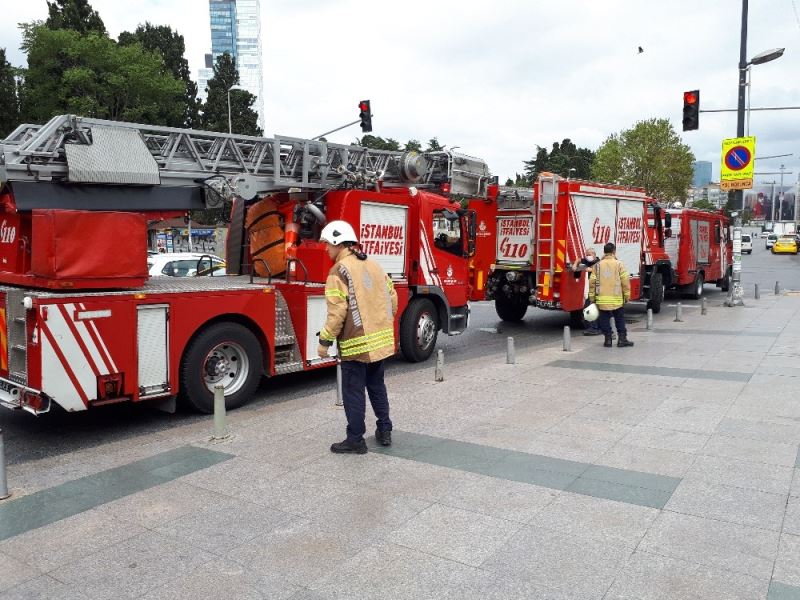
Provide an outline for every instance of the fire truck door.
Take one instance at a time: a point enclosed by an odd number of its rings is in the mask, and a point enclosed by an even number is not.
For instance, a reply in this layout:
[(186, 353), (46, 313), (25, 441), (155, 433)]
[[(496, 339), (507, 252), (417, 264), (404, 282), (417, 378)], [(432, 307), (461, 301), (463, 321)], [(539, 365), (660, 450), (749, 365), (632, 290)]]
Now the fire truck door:
[(708, 222), (694, 219), (691, 222), (692, 243), (694, 250), (694, 256), (696, 263), (705, 264), (709, 264), (710, 236), (710, 226)]
[[(428, 223), (424, 223), (422, 235), (422, 255), (427, 254), (427, 260), (421, 260), (426, 281), (430, 277), (430, 283), (443, 288), (451, 306), (464, 306), (467, 302), (468, 266), (464, 249), (468, 233), (463, 226), (463, 222), (456, 210), (437, 208), (429, 213)], [(425, 239), (427, 230), (432, 232), (432, 241)]]
[(638, 278), (640, 273), (642, 246), (642, 238), (644, 233), (643, 212), (643, 206), (641, 201), (631, 200), (618, 200), (615, 240), (617, 258), (622, 261), (632, 279)]
[(169, 305), (141, 305), (137, 307), (137, 342), (139, 399), (155, 396), (162, 396), (169, 391), (169, 344), (168, 327)]
[[(330, 358), (323, 359), (318, 357), (317, 352), (319, 341), (319, 333), (325, 323), (327, 314), (327, 308), (325, 296), (309, 296), (307, 299), (307, 321), (305, 347), (305, 355), (306, 361), (312, 364), (330, 361)], [(329, 349), (329, 356), (335, 357), (337, 353), (337, 343), (335, 342)]]

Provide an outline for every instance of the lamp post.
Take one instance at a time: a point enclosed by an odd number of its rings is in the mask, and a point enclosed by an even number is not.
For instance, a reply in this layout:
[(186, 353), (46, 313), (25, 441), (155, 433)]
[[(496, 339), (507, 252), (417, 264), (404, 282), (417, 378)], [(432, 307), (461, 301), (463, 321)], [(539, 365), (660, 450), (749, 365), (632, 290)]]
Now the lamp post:
[(227, 94), (228, 114), (229, 134), (232, 134), (231, 104), (230, 93), (232, 91), (238, 90), (247, 91), (247, 89), (240, 85), (236, 84), (227, 89)]

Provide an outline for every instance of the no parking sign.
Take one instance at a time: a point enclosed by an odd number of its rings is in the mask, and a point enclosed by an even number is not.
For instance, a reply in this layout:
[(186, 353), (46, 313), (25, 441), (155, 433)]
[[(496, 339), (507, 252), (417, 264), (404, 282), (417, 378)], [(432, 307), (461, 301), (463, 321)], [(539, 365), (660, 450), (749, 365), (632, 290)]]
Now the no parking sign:
[(755, 136), (743, 137), (726, 139), (722, 141), (721, 165), (721, 172), (720, 179), (722, 183), (727, 183), (723, 189), (746, 189), (751, 188), (754, 171)]

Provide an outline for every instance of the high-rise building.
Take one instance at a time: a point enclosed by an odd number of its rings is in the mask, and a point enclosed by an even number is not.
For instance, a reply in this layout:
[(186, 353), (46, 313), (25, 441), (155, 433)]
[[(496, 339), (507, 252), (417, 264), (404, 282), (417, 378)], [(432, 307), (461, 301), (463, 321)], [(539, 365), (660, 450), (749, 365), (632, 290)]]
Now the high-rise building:
[(211, 54), (205, 54), (205, 68), (198, 70), (198, 95), (205, 100), (207, 82), (213, 75), (213, 66), (218, 56), (226, 52), (234, 57), (240, 77), (240, 84), (257, 97), (253, 107), (258, 114), (259, 127), (264, 128), (263, 73), (262, 68), (260, 24), (260, 0), (209, 0), (211, 35)]
[(693, 187), (699, 188), (708, 185), (712, 180), (712, 163), (708, 161), (697, 161), (693, 163)]

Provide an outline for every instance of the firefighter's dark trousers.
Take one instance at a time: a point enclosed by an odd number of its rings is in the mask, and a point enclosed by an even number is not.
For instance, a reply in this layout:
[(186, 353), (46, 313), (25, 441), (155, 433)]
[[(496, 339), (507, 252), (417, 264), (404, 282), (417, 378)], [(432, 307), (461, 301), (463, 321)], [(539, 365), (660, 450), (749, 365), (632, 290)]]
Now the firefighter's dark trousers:
[(624, 308), (621, 307), (612, 311), (600, 309), (598, 321), (601, 332), (606, 336), (612, 335), (611, 320), (612, 316), (613, 316), (617, 333), (621, 338), (626, 338), (626, 326), (624, 316)]
[(377, 419), (377, 429), (384, 431), (392, 431), (392, 423), (389, 416), (389, 405), (387, 392), (384, 380), (384, 360), (371, 363), (345, 360), (341, 362), (343, 403), (347, 420), (347, 439), (352, 442), (361, 442), (366, 431), (365, 422), (366, 405), (365, 390), (369, 395), (369, 399)]

